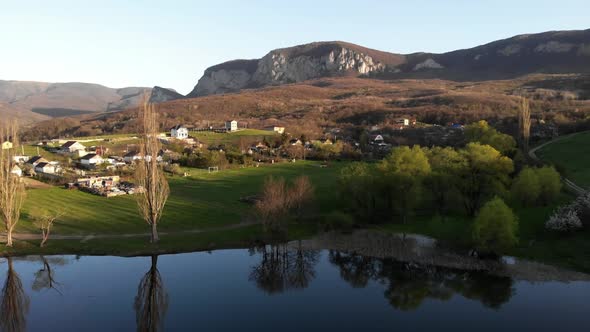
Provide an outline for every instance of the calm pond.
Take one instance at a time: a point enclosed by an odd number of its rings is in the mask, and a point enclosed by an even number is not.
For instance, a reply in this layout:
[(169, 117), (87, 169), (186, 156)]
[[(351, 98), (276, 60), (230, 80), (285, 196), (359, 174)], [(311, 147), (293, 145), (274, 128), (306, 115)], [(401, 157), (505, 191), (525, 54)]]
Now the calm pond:
[(0, 273), (2, 285), (1, 326), (3, 330), (56, 331), (106, 331), (163, 330), (237, 331), (390, 330), (455, 330), (476, 331), (523, 330), (588, 331), (590, 324), (590, 281), (559, 282), (553, 281), (532, 282), (479, 272), (399, 262), (391, 258), (375, 258), (333, 250), (311, 250), (282, 245), (271, 247), (128, 258), (103, 256), (93, 257), (59, 256), (2, 258)]

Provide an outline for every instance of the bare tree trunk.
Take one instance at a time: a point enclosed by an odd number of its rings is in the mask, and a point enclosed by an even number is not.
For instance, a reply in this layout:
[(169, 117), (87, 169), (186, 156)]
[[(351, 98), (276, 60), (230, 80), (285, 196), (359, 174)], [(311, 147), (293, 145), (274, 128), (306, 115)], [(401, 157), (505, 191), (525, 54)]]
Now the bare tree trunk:
[(152, 243), (156, 243), (159, 241), (159, 237), (157, 229), (157, 224), (155, 223), (154, 222), (151, 226), (151, 241)]
[(521, 106), (519, 116), (519, 129), (520, 133), (521, 145), (525, 153), (528, 153), (529, 147), (530, 132), (531, 122), (531, 114), (529, 101), (523, 97), (521, 102)]
[(49, 237), (49, 234), (50, 230), (48, 229), (42, 231), (42, 242), (40, 243), (40, 247), (44, 247)]
[(7, 231), (7, 241), (6, 245), (7, 247), (11, 247), (13, 246), (12, 235), (12, 228), (8, 228)]

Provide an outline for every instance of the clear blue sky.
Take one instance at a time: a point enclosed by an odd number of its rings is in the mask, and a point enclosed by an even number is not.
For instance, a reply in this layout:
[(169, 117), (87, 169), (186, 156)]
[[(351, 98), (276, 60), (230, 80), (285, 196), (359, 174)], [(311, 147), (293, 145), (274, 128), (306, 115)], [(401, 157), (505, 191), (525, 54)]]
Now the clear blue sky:
[(4, 0), (0, 7), (0, 79), (60, 82), (93, 82), (113, 87), (158, 85), (173, 88), (184, 94), (189, 92), (207, 67), (225, 61), (237, 58), (259, 58), (272, 49), (315, 41), (342, 40), (385, 51), (407, 53), (420, 51), (441, 52), (471, 47), (518, 34), (553, 30), (590, 28), (590, 0), (510, 0), (438, 0), (390, 1), (364, 0), (349, 1), (305, 0), (283, 1), (257, 0), (229, 1), (152, 1), (114, 0), (76, 1), (54, 0), (32, 1), (24, 0), (12, 1)]

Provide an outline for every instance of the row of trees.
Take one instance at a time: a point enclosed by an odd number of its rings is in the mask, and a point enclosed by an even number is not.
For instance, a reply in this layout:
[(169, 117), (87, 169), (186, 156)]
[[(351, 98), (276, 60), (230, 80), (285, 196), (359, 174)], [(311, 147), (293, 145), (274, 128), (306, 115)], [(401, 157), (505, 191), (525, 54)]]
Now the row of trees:
[[(361, 163), (353, 163), (342, 170), (339, 180), (341, 196), (349, 210), (360, 222), (377, 223), (396, 221), (406, 223), (411, 216), (420, 213), (431, 215), (436, 213), (444, 219), (450, 213), (464, 213), (470, 216), (476, 217), (472, 226), (474, 241), (481, 250), (500, 252), (517, 243), (518, 220), (505, 201), (527, 205), (544, 205), (554, 202), (557, 198), (561, 189), (561, 182), (559, 174), (553, 167), (531, 168), (524, 168), (513, 182), (514, 172), (514, 162), (492, 146), (474, 142), (460, 149), (435, 147), (431, 148), (413, 147), (395, 147), (387, 157), (377, 164)], [(493, 140), (499, 147), (504, 139), (498, 132), (486, 137), (501, 137)], [(513, 145), (508, 143), (505, 148)]]
[(276, 178), (270, 177), (265, 180), (261, 195), (256, 203), (256, 217), (260, 219), (266, 231), (275, 235), (285, 234), (287, 227), (288, 216), (293, 215), (298, 219), (302, 218), (314, 196), (314, 187), (307, 176), (300, 176), (294, 179), (292, 183), (287, 183), (284, 178)]
[(361, 220), (375, 223), (391, 221), (391, 216), (398, 216), (403, 223), (419, 208), (437, 213), (443, 216), (460, 205), (470, 215), (474, 215), (484, 202), (496, 195), (505, 195), (510, 181), (510, 176), (514, 169), (512, 160), (490, 146), (477, 143), (470, 143), (464, 149), (442, 148), (400, 147), (394, 148), (386, 158), (376, 165), (365, 163), (353, 163), (342, 170), (339, 181), (342, 198), (347, 201), (351, 211)]

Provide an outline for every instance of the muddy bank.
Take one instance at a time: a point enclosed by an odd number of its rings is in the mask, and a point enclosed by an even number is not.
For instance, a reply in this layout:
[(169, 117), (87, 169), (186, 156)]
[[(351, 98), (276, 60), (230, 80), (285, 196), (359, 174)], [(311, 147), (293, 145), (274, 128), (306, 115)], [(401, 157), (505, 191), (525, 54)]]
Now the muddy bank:
[(317, 250), (326, 249), (348, 252), (379, 258), (391, 258), (406, 263), (429, 266), (436, 266), (460, 270), (483, 271), (496, 275), (510, 277), (516, 280), (521, 280), (533, 282), (550, 281), (570, 282), (575, 281), (590, 281), (590, 275), (583, 273), (564, 269), (553, 266), (506, 256), (500, 260), (484, 260), (458, 253), (443, 247), (434, 239), (419, 235), (407, 234), (389, 234), (377, 231), (361, 230), (351, 234), (325, 233), (314, 238), (291, 243), (290, 245), (300, 245), (307, 249)]

